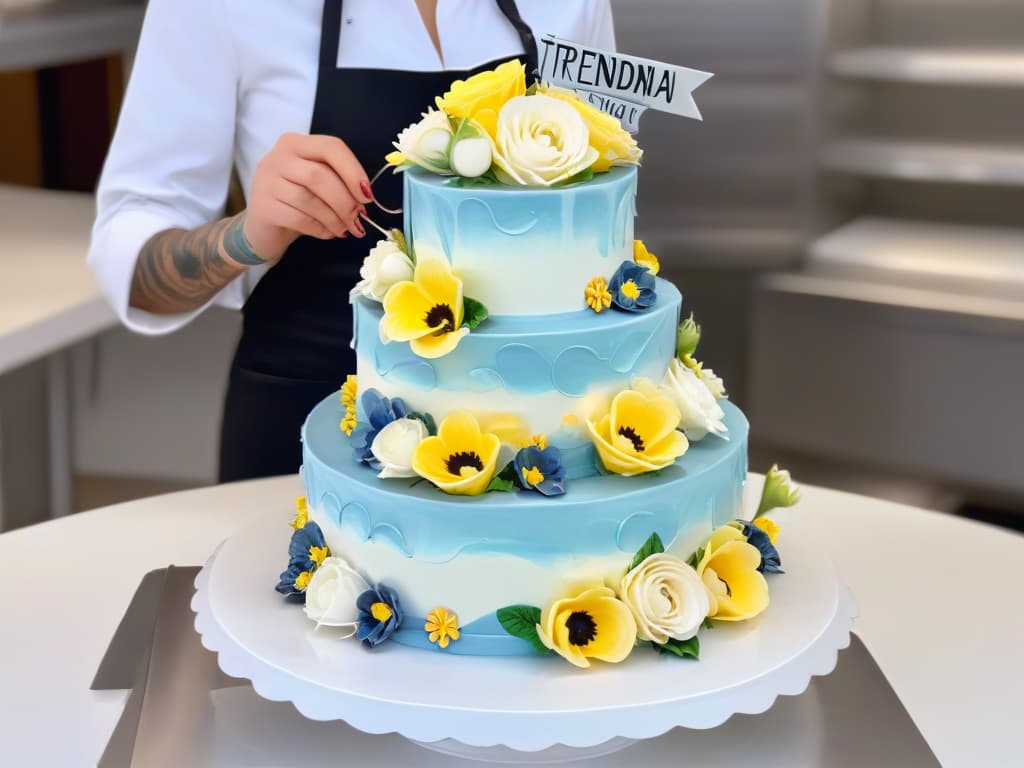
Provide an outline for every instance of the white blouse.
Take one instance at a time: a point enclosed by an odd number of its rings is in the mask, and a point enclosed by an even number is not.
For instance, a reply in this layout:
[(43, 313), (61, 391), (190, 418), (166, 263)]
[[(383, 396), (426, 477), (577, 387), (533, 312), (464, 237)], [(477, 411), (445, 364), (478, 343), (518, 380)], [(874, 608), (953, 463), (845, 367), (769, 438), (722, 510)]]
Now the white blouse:
[[(243, 189), (248, 195), (257, 163), (284, 131), (308, 132), (313, 109), (323, 0), (150, 0), (134, 65), (119, 120), (97, 191), (97, 213), (88, 260), (105, 294), (125, 325), (139, 333), (162, 334), (183, 326), (205, 308), (175, 315), (156, 315), (128, 306), (131, 280), (139, 250), (156, 233), (171, 228), (192, 229), (222, 216), (232, 166), (237, 167)], [(414, 0), (345, 0), (338, 54), (338, 68), (380, 68), (422, 71), (471, 68), (493, 59), (523, 53), (518, 35), (494, 2), (486, 0), (438, 0), (436, 22), (444, 61), (432, 44)], [(608, 49), (615, 48), (609, 0), (517, 0), (520, 13), (538, 38), (545, 33)], [(267, 267), (249, 269), (209, 302), (239, 309)], [(373, 105), (364, 105), (371, 121)]]

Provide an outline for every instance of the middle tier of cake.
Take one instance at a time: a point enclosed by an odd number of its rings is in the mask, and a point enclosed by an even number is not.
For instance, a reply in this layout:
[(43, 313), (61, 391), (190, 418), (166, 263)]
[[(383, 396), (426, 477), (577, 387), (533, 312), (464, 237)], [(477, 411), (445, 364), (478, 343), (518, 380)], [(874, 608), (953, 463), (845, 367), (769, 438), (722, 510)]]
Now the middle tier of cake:
[(520, 425), (529, 434), (545, 434), (562, 452), (569, 478), (594, 475), (594, 453), (584, 422), (607, 406), (614, 395), (628, 387), (636, 376), (660, 382), (674, 356), (682, 296), (669, 281), (657, 280), (658, 302), (644, 313), (578, 311), (554, 315), (491, 317), (461, 341), (451, 353), (436, 359), (419, 358), (405, 342), (381, 342), (379, 329), (382, 313), (380, 304), (361, 298), (353, 304), (359, 390), (375, 389), (389, 398), (400, 397), (411, 411), (430, 413), (438, 422), (453, 410), (468, 410), (484, 422)]

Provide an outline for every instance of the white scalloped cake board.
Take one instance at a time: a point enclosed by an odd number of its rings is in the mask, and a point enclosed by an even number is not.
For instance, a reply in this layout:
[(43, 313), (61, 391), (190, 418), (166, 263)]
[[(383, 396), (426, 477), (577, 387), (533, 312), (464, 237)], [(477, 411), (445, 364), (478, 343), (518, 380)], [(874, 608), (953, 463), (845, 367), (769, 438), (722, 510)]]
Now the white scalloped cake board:
[(218, 653), (220, 667), (231, 676), (249, 678), (258, 694), (273, 701), (291, 701), (302, 714), (313, 720), (342, 720), (367, 733), (398, 733), (414, 741), (433, 742), (450, 739), (480, 748), (501, 745), (520, 751), (539, 751), (557, 745), (591, 748), (617, 737), (640, 739), (655, 737), (676, 726), (701, 729), (715, 727), (736, 713), (756, 714), (767, 710), (779, 695), (802, 694), (813, 676), (832, 672), (839, 650), (848, 646), (853, 610), (852, 597), (839, 583), (830, 564), (814, 554), (794, 547), (781, 550), (787, 574), (771, 577), (772, 606), (756, 620), (702, 632), (702, 660), (693, 663), (638, 648), (625, 663), (580, 670), (555, 657), (492, 658), (452, 656), (387, 644), (371, 652), (352, 640), (339, 640), (334, 629), (315, 630), (299, 606), (285, 600), (272, 589), (284, 562), (290, 533), (285, 514), (275, 513), (224, 542), (199, 574), (193, 608), (204, 646)]

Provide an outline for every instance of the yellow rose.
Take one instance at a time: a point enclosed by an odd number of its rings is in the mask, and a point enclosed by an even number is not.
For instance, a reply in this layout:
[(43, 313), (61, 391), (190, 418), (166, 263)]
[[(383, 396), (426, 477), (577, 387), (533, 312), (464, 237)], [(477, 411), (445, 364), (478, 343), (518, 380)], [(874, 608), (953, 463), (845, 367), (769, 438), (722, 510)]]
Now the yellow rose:
[(542, 85), (537, 92), (568, 102), (580, 114), (588, 128), (590, 137), (590, 144), (598, 153), (599, 157), (591, 167), (594, 172), (607, 171), (612, 165), (639, 164), (642, 154), (635, 140), (622, 126), (620, 121), (612, 115), (598, 109), (578, 96), (574, 91), (550, 85)]
[(465, 80), (455, 80), (444, 95), (436, 98), (436, 106), (452, 118), (468, 118), (474, 121), (493, 138), (496, 134), (498, 114), (504, 104), (511, 99), (525, 94), (525, 67), (520, 61), (509, 61), (492, 70), (479, 73)]
[(708, 616), (717, 620), (728, 621), (739, 621), (753, 618), (769, 606), (769, 595), (767, 583), (763, 574), (757, 570), (761, 563), (761, 555), (757, 548), (748, 543), (742, 532), (726, 524), (714, 532), (706, 545), (704, 555), (697, 567), (697, 571), (708, 593), (710, 608)]
[(634, 648), (637, 634), (636, 622), (630, 609), (616, 597), (612, 589), (601, 586), (587, 589), (575, 597), (555, 601), (542, 611), (540, 623), (535, 628), (542, 643), (578, 667), (589, 668), (591, 657), (614, 664), (624, 660)]

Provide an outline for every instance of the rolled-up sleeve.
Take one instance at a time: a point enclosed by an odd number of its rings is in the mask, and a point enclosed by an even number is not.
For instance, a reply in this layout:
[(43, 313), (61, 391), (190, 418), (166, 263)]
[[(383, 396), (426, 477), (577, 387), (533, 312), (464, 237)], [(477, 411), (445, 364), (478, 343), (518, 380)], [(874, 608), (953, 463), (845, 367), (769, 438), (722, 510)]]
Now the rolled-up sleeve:
[[(222, 0), (150, 0), (136, 57), (118, 123), (97, 191), (97, 216), (87, 259), (102, 289), (123, 323), (134, 331), (149, 334), (167, 333), (184, 325), (205, 308), (173, 315), (156, 315), (129, 306), (130, 285), (140, 248), (156, 233), (173, 228), (192, 229), (222, 216), (233, 160), (239, 72), (228, 19)], [(209, 302), (238, 307), (245, 301), (245, 284), (238, 278)]]

